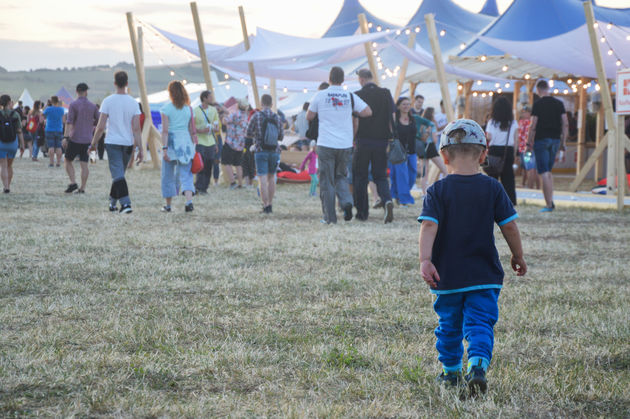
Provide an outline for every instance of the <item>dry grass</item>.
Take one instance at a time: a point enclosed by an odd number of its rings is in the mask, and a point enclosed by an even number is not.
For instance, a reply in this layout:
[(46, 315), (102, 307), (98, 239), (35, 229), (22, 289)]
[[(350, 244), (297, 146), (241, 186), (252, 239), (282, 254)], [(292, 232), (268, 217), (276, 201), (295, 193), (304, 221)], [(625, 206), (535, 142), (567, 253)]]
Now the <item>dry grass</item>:
[[(522, 280), (509, 273), (500, 299), (501, 317), (496, 328), (495, 356), (489, 373), (490, 391), (485, 399), (464, 402), (433, 384), (438, 370), (433, 331), (436, 325), (431, 296), (419, 278), (416, 260), (419, 207), (396, 210), (395, 224), (384, 226), (377, 217), (364, 224), (319, 225), (319, 200), (307, 199), (307, 186), (280, 186), (272, 216), (262, 216), (254, 191), (213, 189), (208, 197), (198, 197), (194, 214), (185, 215), (181, 198), (172, 214), (160, 214), (159, 173), (139, 170), (128, 174), (135, 213), (125, 216), (106, 212), (109, 175), (103, 163), (94, 166), (86, 195), (63, 196), (67, 180), (62, 169), (49, 169), (43, 165), (18, 160), (12, 194), (0, 197), (2, 258), (0, 276), (0, 416), (216, 416), (529, 417), (627, 417), (630, 413), (630, 275), (627, 269), (629, 225), (627, 215), (561, 209), (541, 217), (535, 207), (520, 207), (520, 222), (530, 273)], [(504, 240), (496, 240), (505, 267), (509, 256)]]

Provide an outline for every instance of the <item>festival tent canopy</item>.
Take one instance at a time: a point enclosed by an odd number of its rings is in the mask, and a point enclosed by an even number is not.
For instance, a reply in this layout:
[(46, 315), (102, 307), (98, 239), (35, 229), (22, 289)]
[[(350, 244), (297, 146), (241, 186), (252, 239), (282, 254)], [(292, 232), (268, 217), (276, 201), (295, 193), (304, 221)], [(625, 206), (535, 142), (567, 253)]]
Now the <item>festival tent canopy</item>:
[(29, 91), (25, 88), (22, 93), (18, 100), (18, 101), (22, 101), (23, 106), (27, 106), (32, 109), (34, 102), (34, 101)]
[(485, 15), (495, 17), (499, 16), (499, 13), (497, 5), (496, 0), (486, 0), (486, 1), (482, 8), (480, 12), (481, 13)]
[[(462, 8), (450, 0), (424, 0), (406, 26), (418, 26), (422, 27), (426, 24), (424, 18), (426, 14), (434, 14), (437, 32), (445, 31), (443, 36), (440, 36), (439, 40), (442, 51), (446, 52), (458, 49), (459, 51), (460, 45), (465, 44), (479, 32), (489, 25), (495, 18), (487, 15), (474, 13)], [(426, 31), (422, 31), (417, 41), (425, 50), (429, 51), (431, 47)]]
[(358, 14), (364, 13), (367, 21), (373, 23), (371, 30), (375, 31), (377, 26), (381, 26), (383, 29), (396, 27), (396, 25), (391, 24), (380, 19), (373, 15), (362, 6), (359, 0), (344, 0), (341, 10), (331, 25), (324, 34), (323, 37), (332, 37), (349, 36), (359, 32)]
[(64, 107), (68, 107), (73, 101), (74, 100), (72, 96), (67, 90), (65, 87), (61, 87), (57, 93), (55, 94), (59, 99), (62, 103)]

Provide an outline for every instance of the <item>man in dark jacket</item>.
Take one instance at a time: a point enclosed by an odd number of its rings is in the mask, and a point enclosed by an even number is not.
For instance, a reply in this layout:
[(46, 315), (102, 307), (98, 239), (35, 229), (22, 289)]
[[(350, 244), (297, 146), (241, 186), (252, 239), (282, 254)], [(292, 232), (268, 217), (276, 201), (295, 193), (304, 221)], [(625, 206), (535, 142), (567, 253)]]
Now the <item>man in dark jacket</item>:
[(373, 180), (377, 187), (378, 194), (385, 208), (384, 222), (389, 223), (393, 221), (393, 205), (387, 173), (387, 148), (389, 141), (392, 137), (392, 129), (391, 124), (395, 107), (391, 93), (388, 89), (378, 87), (373, 81), (373, 74), (368, 69), (362, 69), (357, 72), (362, 89), (356, 92), (357, 96), (367, 103), (372, 110), (372, 117), (360, 118), (356, 135), (355, 148), (353, 159), (353, 174), (354, 200), (357, 211), (356, 218), (360, 220), (367, 220), (369, 211), (369, 204), (367, 188), (368, 184), (368, 174), (370, 163)]

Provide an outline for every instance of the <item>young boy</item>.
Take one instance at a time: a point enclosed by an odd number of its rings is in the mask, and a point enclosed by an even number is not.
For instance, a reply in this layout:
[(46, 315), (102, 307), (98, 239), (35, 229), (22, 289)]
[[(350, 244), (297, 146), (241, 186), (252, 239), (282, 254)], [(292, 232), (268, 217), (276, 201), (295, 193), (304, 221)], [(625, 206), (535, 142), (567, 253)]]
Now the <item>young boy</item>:
[[(447, 125), (441, 136), (440, 151), (449, 172), (448, 176), (432, 185), (425, 196), (422, 213), (418, 220), (421, 224), (419, 250), (422, 277), (436, 296), (434, 308), (439, 318), (439, 325), (435, 331), (437, 339), (436, 347), (443, 370), (437, 381), (447, 386), (458, 387), (466, 382), (472, 396), (487, 390), (486, 372), (491, 360), (494, 340), (493, 328), (498, 318), (498, 299), (504, 275), (494, 242), (493, 230), (495, 222), (499, 225), (512, 253), (511, 265), (520, 277), (527, 272), (519, 232), (515, 220), (518, 216), (501, 184), (494, 179), (479, 173), (479, 166), (485, 159), (487, 152), (485, 135), (480, 126), (472, 120), (460, 119)], [(462, 360), (464, 349), (462, 341), (464, 336), (469, 343), (467, 376), (462, 376)]]

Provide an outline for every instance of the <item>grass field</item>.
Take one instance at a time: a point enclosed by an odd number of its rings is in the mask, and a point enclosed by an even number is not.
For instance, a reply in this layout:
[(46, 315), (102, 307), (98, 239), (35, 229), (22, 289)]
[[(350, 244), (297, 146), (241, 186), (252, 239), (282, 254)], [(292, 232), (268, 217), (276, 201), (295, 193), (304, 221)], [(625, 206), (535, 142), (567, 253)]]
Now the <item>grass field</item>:
[[(627, 266), (630, 230), (628, 214), (560, 209), (541, 216), (535, 207), (518, 207), (529, 273), (522, 279), (508, 272), (500, 300), (501, 316), (496, 328), (495, 354), (489, 373), (489, 394), (483, 399), (463, 401), (433, 383), (439, 371), (433, 332), (436, 325), (431, 296), (418, 274), (417, 243), (419, 207), (395, 210), (395, 223), (383, 226), (380, 211), (366, 223), (349, 222), (333, 226), (321, 226), (319, 200), (307, 198), (307, 185), (279, 186), (272, 216), (261, 216), (255, 191), (218, 188), (195, 200), (195, 213), (185, 215), (180, 197), (172, 214), (160, 214), (159, 172), (149, 170), (133, 171), (128, 176), (134, 210), (132, 215), (110, 214), (106, 209), (110, 178), (105, 163), (94, 164), (85, 196), (62, 194), (67, 182), (63, 169), (17, 160), (11, 194), (0, 196), (0, 214), (2, 253), (0, 276), (0, 416), (159, 417), (257, 416), (324, 417), (629, 417), (630, 409), (630, 274)], [(496, 241), (505, 268), (510, 256), (503, 238)]]

